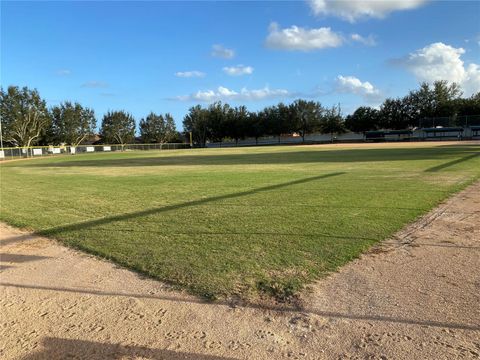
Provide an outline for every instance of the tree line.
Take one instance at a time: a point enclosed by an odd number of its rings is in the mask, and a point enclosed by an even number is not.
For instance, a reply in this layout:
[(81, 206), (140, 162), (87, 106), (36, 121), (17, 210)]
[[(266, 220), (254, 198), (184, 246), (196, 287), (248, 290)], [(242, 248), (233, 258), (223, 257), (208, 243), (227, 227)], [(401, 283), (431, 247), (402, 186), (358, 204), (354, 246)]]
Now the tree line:
[[(83, 106), (77, 102), (66, 101), (48, 109), (45, 101), (36, 89), (22, 88), (11, 86), (6, 90), (0, 89), (0, 111), (3, 141), (7, 145), (23, 147), (28, 147), (34, 145), (58, 145), (62, 144), (74, 146), (84, 143), (96, 134), (97, 122), (94, 110)], [(129, 113), (123, 110), (110, 111), (103, 115), (99, 130), (100, 142), (110, 144), (127, 144), (135, 141), (136, 125), (134, 117)], [(140, 141), (146, 143), (163, 143), (175, 141), (182, 141), (181, 136), (177, 131), (173, 117), (169, 114), (157, 114), (152, 112), (142, 119), (139, 124)]]
[(257, 112), (248, 111), (245, 106), (233, 107), (226, 103), (216, 102), (205, 108), (199, 105), (190, 108), (183, 121), (183, 126), (186, 132), (191, 132), (195, 143), (204, 147), (207, 141), (217, 142), (227, 138), (233, 139), (236, 143), (241, 139), (248, 137), (255, 138), (257, 142), (260, 137), (267, 136), (279, 136), (286, 134), (298, 133), (304, 140), (306, 134), (317, 131), (333, 135), (346, 132), (340, 107), (325, 108), (318, 102), (299, 99), (288, 105), (281, 103), (277, 105), (267, 107)]
[[(192, 133), (195, 143), (204, 146), (207, 141), (216, 142), (228, 137), (236, 141), (248, 137), (258, 139), (265, 136), (279, 136), (296, 133), (305, 141), (305, 135), (311, 133), (329, 134), (333, 138), (337, 134), (341, 134), (347, 131), (362, 133), (367, 131), (383, 129), (394, 130), (413, 129), (418, 127), (421, 119), (437, 117), (458, 117), (468, 115), (480, 115), (480, 92), (475, 94), (468, 98), (462, 98), (462, 93), (459, 85), (445, 81), (437, 81), (432, 84), (422, 83), (418, 89), (410, 91), (407, 95), (401, 98), (388, 98), (377, 108), (365, 106), (360, 107), (346, 117), (342, 116), (340, 106), (328, 108), (324, 107), (318, 102), (299, 99), (288, 105), (283, 103), (265, 108), (257, 112), (250, 112), (243, 106), (235, 107), (219, 102), (214, 103), (205, 108), (198, 105), (190, 108), (183, 121), (183, 126), (185, 130)], [(459, 120), (457, 125), (463, 125)]]
[[(204, 146), (208, 141), (215, 142), (232, 139), (236, 142), (247, 137), (258, 139), (265, 136), (277, 136), (297, 134), (304, 140), (308, 133), (318, 133), (329, 134), (333, 140), (334, 136), (349, 131), (360, 133), (372, 130), (387, 129), (412, 129), (418, 126), (420, 119), (435, 117), (450, 117), (454, 119), (466, 115), (480, 115), (480, 91), (468, 98), (463, 97), (459, 84), (437, 81), (432, 84), (424, 83), (401, 98), (388, 98), (377, 108), (365, 106), (359, 107), (350, 115), (343, 117), (340, 106), (324, 107), (318, 102), (299, 99), (289, 104), (280, 103), (255, 112), (247, 110), (245, 106), (233, 107), (226, 103), (216, 102), (206, 107), (198, 105), (191, 107), (183, 120), (184, 134), (190, 132), (196, 146)], [(36, 145), (56, 145), (63, 144), (74, 146), (84, 143), (96, 133), (97, 125), (94, 110), (75, 102), (66, 101), (49, 108), (36, 89), (22, 88), (11, 86), (5, 90), (0, 88), (0, 112), (3, 140), (6, 145), (25, 147)], [(152, 112), (140, 120), (138, 129), (140, 137), (136, 138), (136, 122), (131, 114), (123, 110), (110, 111), (103, 115), (98, 133), (102, 143), (117, 144), (125, 144), (137, 141), (149, 143), (184, 142), (184, 136), (177, 131), (173, 117), (169, 114), (157, 114)]]
[(371, 130), (388, 129), (398, 130), (407, 129), (412, 129), (419, 126), (421, 120), (430, 118), (449, 117), (453, 119), (453, 125), (464, 125), (460, 119), (461, 116), (480, 115), (480, 91), (467, 98), (463, 98), (461, 89), (458, 84), (442, 80), (429, 84), (425, 82), (421, 83), (419, 89), (410, 91), (406, 96), (399, 98), (387, 98), (378, 109), (363, 106), (358, 108), (353, 114), (346, 117), (345, 124), (352, 132), (363, 132)]

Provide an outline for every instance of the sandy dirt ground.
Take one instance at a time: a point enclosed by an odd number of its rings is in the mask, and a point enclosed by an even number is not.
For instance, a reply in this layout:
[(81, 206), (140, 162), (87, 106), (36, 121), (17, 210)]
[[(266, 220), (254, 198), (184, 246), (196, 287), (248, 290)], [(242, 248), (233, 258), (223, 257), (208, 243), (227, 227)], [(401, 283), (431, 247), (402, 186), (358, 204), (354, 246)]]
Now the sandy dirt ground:
[(275, 306), (244, 306), (222, 303), (207, 303), (194, 297), (170, 290), (163, 284), (82, 253), (68, 249), (52, 241), (0, 224), (1, 263), (0, 282), (0, 359), (198, 359), (202, 360), (253, 359), (480, 359), (480, 182), (450, 199), (416, 223), (409, 226), (394, 237), (310, 288), (300, 300), (301, 309), (281, 309)]

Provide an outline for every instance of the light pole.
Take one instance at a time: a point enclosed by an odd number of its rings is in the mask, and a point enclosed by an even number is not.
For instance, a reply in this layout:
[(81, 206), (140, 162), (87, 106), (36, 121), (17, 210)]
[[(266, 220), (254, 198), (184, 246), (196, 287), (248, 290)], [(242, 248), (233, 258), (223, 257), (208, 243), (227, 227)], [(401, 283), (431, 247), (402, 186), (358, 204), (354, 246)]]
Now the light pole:
[(2, 119), (0, 115), (0, 149), (4, 150), (3, 149), (3, 138), (2, 125), (2, 121), (1, 121)]

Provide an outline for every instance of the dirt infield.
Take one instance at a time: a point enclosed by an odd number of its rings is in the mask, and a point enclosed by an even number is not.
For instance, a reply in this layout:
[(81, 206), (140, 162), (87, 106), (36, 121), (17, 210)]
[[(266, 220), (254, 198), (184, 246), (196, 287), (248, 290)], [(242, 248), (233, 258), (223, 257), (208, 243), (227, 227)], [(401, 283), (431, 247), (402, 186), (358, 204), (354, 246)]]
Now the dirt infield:
[(480, 183), (476, 183), (375, 249), (312, 287), (301, 300), (302, 310), (277, 309), (266, 306), (235, 306), (231, 304), (207, 303), (185, 294), (169, 290), (167, 286), (111, 264), (61, 246), (52, 241), (0, 224), (1, 263), (0, 274), (0, 358), (5, 359), (280, 359), (427, 359), (480, 358)]

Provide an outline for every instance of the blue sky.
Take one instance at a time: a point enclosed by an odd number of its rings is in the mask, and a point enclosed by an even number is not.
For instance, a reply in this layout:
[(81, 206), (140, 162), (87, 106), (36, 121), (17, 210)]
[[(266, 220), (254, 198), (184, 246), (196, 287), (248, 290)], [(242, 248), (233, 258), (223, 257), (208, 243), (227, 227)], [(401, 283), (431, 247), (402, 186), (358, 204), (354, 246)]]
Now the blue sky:
[(93, 2), (1, 2), (1, 86), (16, 85), (37, 88), (51, 106), (65, 100), (77, 101), (95, 110), (98, 120), (108, 110), (124, 109), (132, 113), (138, 121), (151, 111), (172, 113), (179, 127), (188, 108), (198, 103), (205, 105), (215, 100), (223, 100), (235, 105), (244, 104), (253, 111), (281, 101), (289, 102), (299, 97), (314, 99), (329, 107), (339, 103), (346, 114), (361, 105), (378, 106), (385, 97), (401, 96), (421, 82), (442, 79), (460, 82), (467, 96), (480, 89), (480, 2), (404, 0), (374, 1), (363, 0), (335, 2), (327, 0), (289, 2)]

